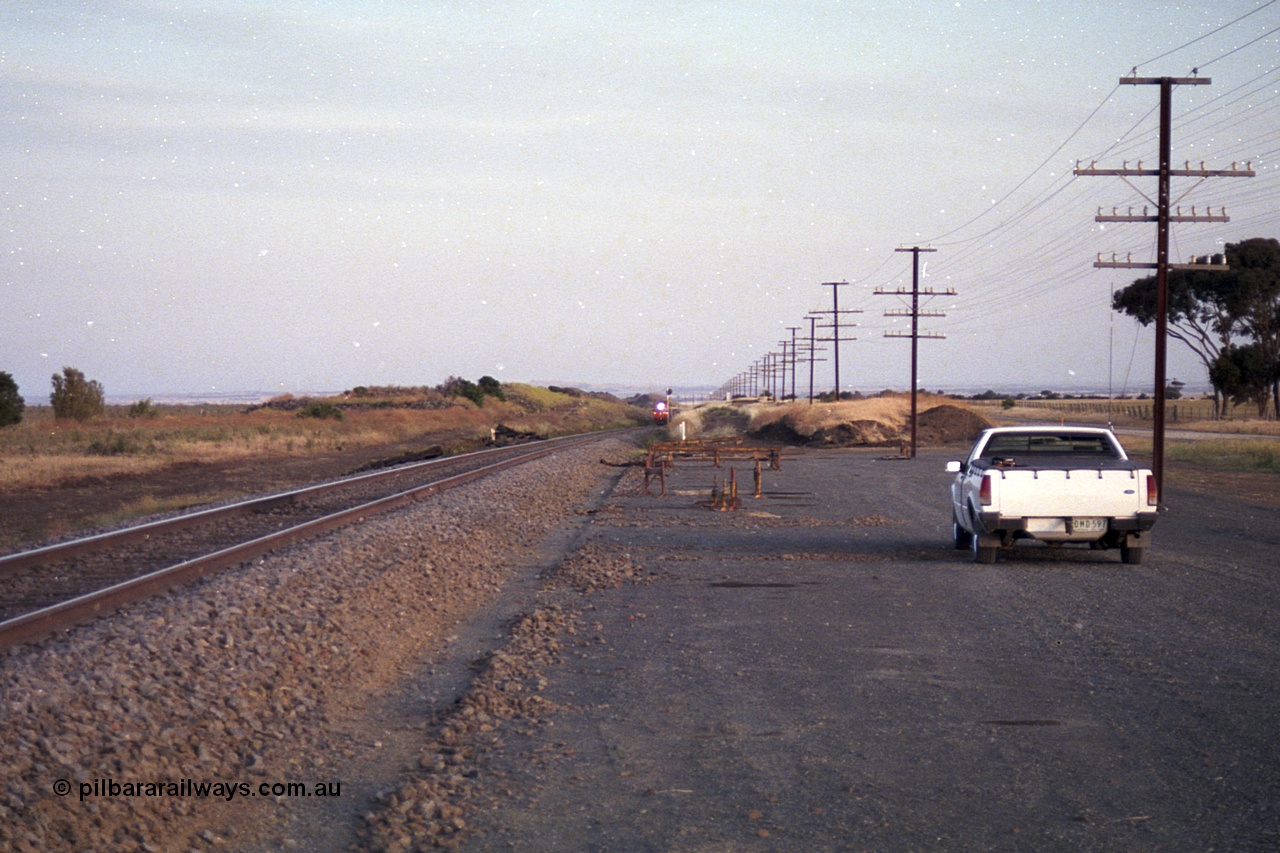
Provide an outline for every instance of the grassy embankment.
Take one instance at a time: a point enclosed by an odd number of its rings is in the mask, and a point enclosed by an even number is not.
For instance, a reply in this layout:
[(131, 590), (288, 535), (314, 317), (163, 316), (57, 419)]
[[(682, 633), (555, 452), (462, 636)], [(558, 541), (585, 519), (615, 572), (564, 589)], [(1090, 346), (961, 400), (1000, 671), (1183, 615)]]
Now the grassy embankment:
[[(440, 444), (448, 451), (472, 449), (489, 437), (491, 428), (502, 425), (544, 437), (644, 423), (649, 413), (617, 401), (557, 392), (526, 385), (504, 384), (505, 401), (486, 396), (481, 407), (462, 397), (445, 397), (432, 389), (388, 389), (324, 399), (296, 400), (286, 395), (263, 407), (214, 405), (156, 406), (151, 417), (129, 417), (129, 406), (110, 406), (104, 416), (82, 423), (55, 420), (49, 407), (28, 406), (21, 423), (0, 430), (0, 491), (52, 487), (75, 480), (146, 474), (184, 463), (216, 463), (255, 457), (264, 458), (338, 452), (353, 448), (401, 444), (417, 440)], [(328, 404), (329, 417), (299, 416), (312, 403)]]

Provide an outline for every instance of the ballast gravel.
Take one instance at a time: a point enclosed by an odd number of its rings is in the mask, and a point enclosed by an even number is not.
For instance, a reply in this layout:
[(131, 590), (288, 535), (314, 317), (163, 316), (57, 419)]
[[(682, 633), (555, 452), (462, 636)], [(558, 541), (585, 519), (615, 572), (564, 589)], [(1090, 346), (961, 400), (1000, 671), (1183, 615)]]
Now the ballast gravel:
[[(507, 471), (139, 604), (56, 638), (11, 650), (0, 658), (0, 775), (0, 849), (23, 851), (76, 850), (161, 851), (304, 847), (304, 842), (273, 830), (288, 804), (279, 785), (303, 783), (309, 796), (335, 796), (335, 767), (353, 754), (349, 730), (336, 723), (348, 717), (353, 706), (394, 688), (406, 670), (419, 665), (469, 615), (492, 599), (553, 533), (584, 513), (619, 481), (636, 450), (630, 442), (612, 438)], [(526, 612), (510, 630), (508, 643), (488, 657), (460, 702), (424, 725), (416, 759), (371, 806), (355, 832), (359, 849), (401, 851), (451, 845), (467, 835), (466, 802), (476, 796), (476, 756), (501, 745), (502, 720), (534, 720), (548, 709), (537, 667), (558, 655), (558, 636), (573, 631), (573, 613), (560, 604), (545, 604)], [(635, 578), (640, 570), (626, 554), (603, 554), (588, 547), (564, 560), (549, 581), (582, 591)]]

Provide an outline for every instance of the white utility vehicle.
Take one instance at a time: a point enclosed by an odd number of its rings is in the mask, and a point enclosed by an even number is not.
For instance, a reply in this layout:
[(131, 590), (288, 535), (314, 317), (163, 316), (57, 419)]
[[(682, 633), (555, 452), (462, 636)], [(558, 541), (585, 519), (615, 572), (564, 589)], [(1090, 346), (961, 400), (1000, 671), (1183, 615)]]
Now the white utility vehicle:
[(1119, 548), (1123, 563), (1138, 564), (1150, 542), (1150, 531), (1158, 516), (1158, 497), (1154, 473), (1129, 460), (1115, 435), (1109, 429), (1062, 427), (1007, 427), (984, 430), (965, 461), (949, 461), (946, 471), (957, 474), (951, 486), (954, 543), (957, 549), (971, 548), (976, 562), (993, 563), (999, 550), (1013, 545), (1018, 539), (1035, 539), (1056, 547), (1069, 543), (1083, 543), (1095, 549)]

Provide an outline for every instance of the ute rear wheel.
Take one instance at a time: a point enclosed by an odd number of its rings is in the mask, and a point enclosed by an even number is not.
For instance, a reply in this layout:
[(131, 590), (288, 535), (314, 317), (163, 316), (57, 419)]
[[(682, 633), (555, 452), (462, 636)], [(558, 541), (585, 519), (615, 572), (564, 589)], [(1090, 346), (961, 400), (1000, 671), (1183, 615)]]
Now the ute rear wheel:
[(968, 550), (971, 546), (973, 535), (960, 524), (953, 514), (953, 527), (952, 531), (955, 550)]
[(1145, 548), (1140, 547), (1133, 547), (1122, 545), (1120, 549), (1122, 562), (1128, 565), (1136, 565), (1141, 564)]
[(974, 533), (971, 537), (971, 545), (974, 561), (980, 564), (991, 564), (995, 563), (999, 547), (987, 545), (983, 544), (982, 538)]

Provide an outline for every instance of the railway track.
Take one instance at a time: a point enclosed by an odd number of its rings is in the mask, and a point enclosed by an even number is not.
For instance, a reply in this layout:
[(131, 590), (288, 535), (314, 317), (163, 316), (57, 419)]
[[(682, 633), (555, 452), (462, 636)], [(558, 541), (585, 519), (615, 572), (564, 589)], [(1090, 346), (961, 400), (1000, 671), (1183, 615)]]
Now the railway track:
[(0, 651), (87, 622), (124, 605), (287, 546), (503, 470), (600, 438), (601, 432), (434, 459), (257, 498), (0, 557)]

